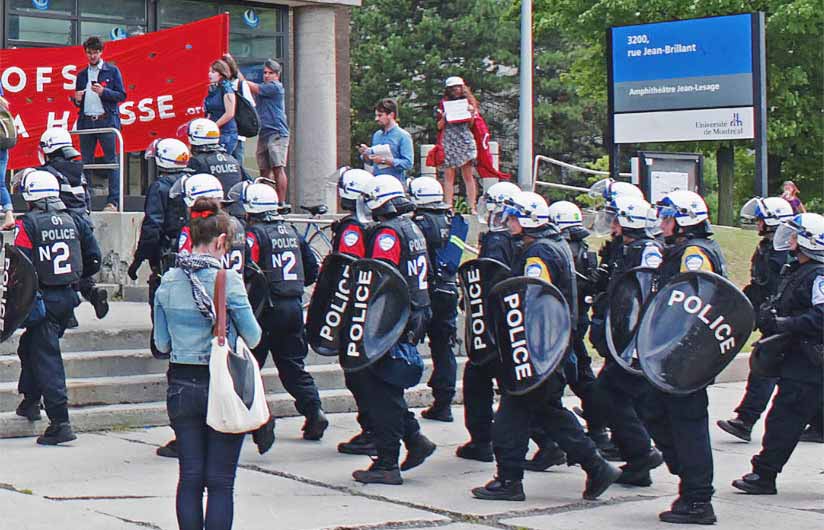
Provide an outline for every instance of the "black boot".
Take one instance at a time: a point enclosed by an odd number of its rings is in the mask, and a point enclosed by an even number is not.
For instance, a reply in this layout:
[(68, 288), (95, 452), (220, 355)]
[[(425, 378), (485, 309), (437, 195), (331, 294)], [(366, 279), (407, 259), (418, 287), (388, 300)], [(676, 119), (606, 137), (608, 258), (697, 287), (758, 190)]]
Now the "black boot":
[(163, 446), (157, 448), (156, 453), (159, 456), (169, 458), (178, 458), (178, 454), (177, 443), (176, 439), (172, 439)]
[(532, 471), (537, 471), (541, 472), (546, 470), (553, 466), (560, 465), (566, 463), (566, 453), (556, 444), (552, 444), (552, 447), (542, 448), (538, 449), (533, 458), (524, 462), (524, 469)]
[(40, 410), (40, 400), (30, 400), (24, 397), (24, 398), (18, 406), (16, 410), (16, 415), (23, 417), (31, 421), (37, 421), (42, 418)]
[(748, 473), (741, 478), (733, 481), (732, 486), (748, 494), (757, 495), (773, 495), (777, 494), (774, 476), (767, 476), (756, 473)]
[(742, 440), (747, 442), (751, 441), (751, 432), (754, 425), (745, 421), (738, 417), (728, 420), (721, 420), (717, 421), (717, 426), (726, 432)]
[(679, 497), (672, 505), (670, 510), (659, 514), (659, 519), (663, 522), (678, 524), (695, 524), (710, 525), (717, 522), (711, 502), (690, 502), (682, 501)]
[(501, 480), (496, 477), (491, 481), (482, 487), (473, 488), (471, 491), (474, 497), (484, 500), (521, 501), (525, 501), (525, 495), (521, 480)]
[(310, 416), (308, 416), (302, 428), (303, 432), (303, 439), (308, 440), (317, 441), (321, 439), (325, 431), (329, 424), (329, 422), (324, 412), (319, 408), (316, 413)]
[(609, 461), (616, 462), (623, 461), (623, 460), (618, 449), (612, 442), (606, 429), (602, 428), (597, 430), (587, 432), (587, 434), (596, 445), (599, 452), (603, 458)]
[(425, 409), (421, 412), (421, 416), (426, 419), (444, 422), (453, 422), (454, 420), (451, 410), (451, 406), (450, 403), (444, 403), (436, 401), (429, 408)]
[(471, 441), (458, 447), (455, 454), (460, 458), (474, 460), (484, 462), (493, 462), (494, 456), (491, 443), (478, 443)]
[(613, 466), (601, 457), (597, 457), (597, 461), (586, 470), (587, 477), (583, 494), (584, 500), (595, 500), (603, 493), (617, 480), (621, 473), (619, 469)]
[(79, 327), (79, 324), (73, 312), (67, 319), (66, 322), (66, 326), (65, 324), (66, 329), (74, 329)]
[(403, 480), (397, 464), (397, 460), (385, 456), (376, 458), (367, 470), (355, 470), (352, 475), (356, 481), (366, 484), (375, 483), (393, 485), (399, 485), (403, 484)]
[(362, 431), (346, 442), (339, 443), (337, 447), (338, 452), (345, 454), (374, 456), (377, 457), (377, 451), (373, 442), (371, 433), (367, 431)]
[(423, 463), (427, 458), (433, 454), (437, 447), (435, 443), (430, 440), (419, 431), (412, 436), (409, 441), (405, 442), (407, 450), (407, 455), (400, 468), (403, 471), (407, 471), (416, 467)]
[(37, 438), (37, 443), (41, 445), (55, 445), (75, 440), (77, 437), (73, 431), (69, 422), (64, 422), (56, 423), (52, 422), (46, 429), (43, 435)]
[(253, 440), (257, 446), (259, 454), (264, 454), (271, 448), (274, 443), (276, 438), (275, 433), (275, 419), (272, 415), (266, 423), (255, 431), (252, 433)]
[(93, 288), (90, 293), (90, 297), (89, 302), (94, 306), (96, 317), (100, 319), (104, 318), (107, 314), (109, 310), (108, 298), (108, 294), (106, 290), (101, 288)]
[(803, 442), (824, 443), (824, 434), (811, 426), (807, 426), (802, 433), (799, 440)]
[(663, 456), (657, 449), (653, 448), (648, 454), (641, 458), (633, 460), (622, 466), (621, 467), (621, 474), (615, 483), (641, 487), (650, 487), (652, 483), (650, 471), (663, 463)]

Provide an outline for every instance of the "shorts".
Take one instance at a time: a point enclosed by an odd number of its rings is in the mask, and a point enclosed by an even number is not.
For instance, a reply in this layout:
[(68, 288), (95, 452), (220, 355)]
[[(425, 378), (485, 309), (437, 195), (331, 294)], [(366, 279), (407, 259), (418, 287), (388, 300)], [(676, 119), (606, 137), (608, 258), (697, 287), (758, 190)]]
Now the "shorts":
[(256, 155), (257, 162), (259, 167), (262, 171), (286, 166), (289, 142), (289, 136), (284, 137), (273, 135), (265, 142), (259, 141), (257, 146)]

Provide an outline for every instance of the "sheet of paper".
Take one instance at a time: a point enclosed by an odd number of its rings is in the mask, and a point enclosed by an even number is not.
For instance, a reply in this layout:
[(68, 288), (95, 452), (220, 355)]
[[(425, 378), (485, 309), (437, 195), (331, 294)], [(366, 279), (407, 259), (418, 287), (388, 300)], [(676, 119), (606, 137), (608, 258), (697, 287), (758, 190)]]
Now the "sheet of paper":
[(472, 119), (471, 113), (469, 111), (469, 104), (467, 99), (460, 99), (458, 100), (444, 101), (444, 108), (446, 121), (450, 123), (456, 123), (468, 121)]
[(676, 190), (689, 190), (689, 174), (681, 172), (651, 171), (651, 178), (650, 186), (651, 196), (651, 202), (654, 204), (660, 200), (669, 193)]
[[(389, 144), (379, 144), (372, 147), (372, 154), (384, 158), (391, 158), (392, 156), (391, 148)], [(375, 164), (376, 168), (384, 169), (390, 167), (388, 164)]]

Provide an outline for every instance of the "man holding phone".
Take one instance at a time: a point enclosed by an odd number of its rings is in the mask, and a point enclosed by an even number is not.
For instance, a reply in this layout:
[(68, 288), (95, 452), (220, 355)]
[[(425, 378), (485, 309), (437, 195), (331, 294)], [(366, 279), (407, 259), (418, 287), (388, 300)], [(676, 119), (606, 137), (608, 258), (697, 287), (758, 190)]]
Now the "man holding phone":
[[(121, 74), (116, 66), (106, 63), (102, 60), (103, 44), (99, 37), (91, 36), (82, 44), (89, 62), (89, 66), (79, 72), (76, 80), (74, 100), (79, 109), (77, 129), (121, 128), (121, 124), (118, 104), (126, 99), (126, 95)], [(101, 134), (80, 134), (79, 141), (84, 164), (94, 163), (96, 146), (98, 141), (103, 151), (103, 163), (114, 163), (116, 159), (116, 140), (114, 134), (109, 133)], [(103, 211), (112, 212), (118, 211), (120, 184), (118, 174), (113, 170), (101, 170), (108, 178), (108, 190), (107, 203)]]

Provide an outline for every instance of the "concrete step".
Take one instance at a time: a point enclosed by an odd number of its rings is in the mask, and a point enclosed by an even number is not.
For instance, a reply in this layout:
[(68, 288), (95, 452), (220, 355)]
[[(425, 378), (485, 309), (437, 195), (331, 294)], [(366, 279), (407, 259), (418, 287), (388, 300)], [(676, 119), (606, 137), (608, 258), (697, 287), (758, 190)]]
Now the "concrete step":
[[(135, 349), (133, 350), (118, 350), (94, 352), (71, 352), (62, 354), (66, 377), (70, 379), (125, 376), (164, 373), (168, 367), (167, 361), (154, 359), (146, 349)], [(19, 376), (20, 368), (20, 361), (17, 355), (0, 356), (0, 383), (16, 382)]]

